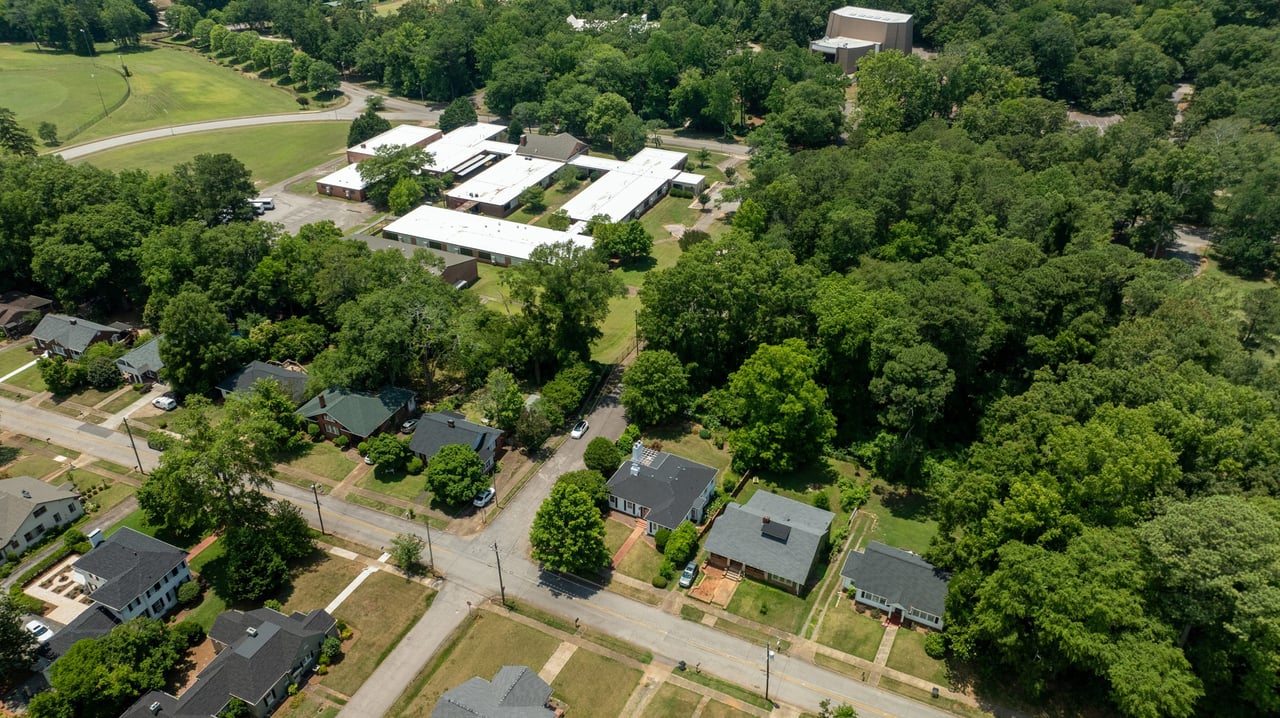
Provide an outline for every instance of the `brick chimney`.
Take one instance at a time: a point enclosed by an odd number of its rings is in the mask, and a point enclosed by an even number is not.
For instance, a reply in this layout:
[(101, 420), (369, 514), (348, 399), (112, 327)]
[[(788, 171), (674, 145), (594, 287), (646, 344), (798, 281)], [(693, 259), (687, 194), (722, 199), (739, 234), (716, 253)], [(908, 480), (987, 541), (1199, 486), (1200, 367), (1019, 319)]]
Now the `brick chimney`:
[(323, 391), (318, 396), (318, 403), (321, 409), (326, 407), (326, 401), (325, 396)]
[(771, 521), (770, 517), (766, 515), (762, 519), (762, 523), (766, 525), (770, 523)]
[(455, 420), (452, 418), (448, 418), (447, 421), (447, 426), (450, 428), (455, 428), (456, 424), (455, 425)]

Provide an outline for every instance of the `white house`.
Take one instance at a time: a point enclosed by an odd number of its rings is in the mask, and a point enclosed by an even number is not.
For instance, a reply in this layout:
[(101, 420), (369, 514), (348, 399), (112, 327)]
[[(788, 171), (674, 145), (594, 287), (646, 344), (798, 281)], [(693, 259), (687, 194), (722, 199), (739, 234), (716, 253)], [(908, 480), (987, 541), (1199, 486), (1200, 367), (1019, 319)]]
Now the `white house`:
[(93, 548), (73, 564), (73, 579), (85, 587), (85, 591), (94, 602), (111, 609), (125, 622), (137, 616), (160, 618), (177, 604), (177, 588), (191, 579), (186, 552), (171, 545), (126, 527), (104, 540), (99, 529), (89, 535)]
[(0, 559), (18, 556), (47, 534), (78, 519), (85, 513), (80, 498), (70, 481), (59, 488), (29, 476), (22, 476), (0, 480)]
[(938, 630), (943, 629), (943, 619), (949, 575), (916, 554), (872, 541), (863, 553), (851, 550), (841, 572), (844, 588), (854, 590), (854, 598), (856, 602), (884, 610), (892, 623), (907, 620)]

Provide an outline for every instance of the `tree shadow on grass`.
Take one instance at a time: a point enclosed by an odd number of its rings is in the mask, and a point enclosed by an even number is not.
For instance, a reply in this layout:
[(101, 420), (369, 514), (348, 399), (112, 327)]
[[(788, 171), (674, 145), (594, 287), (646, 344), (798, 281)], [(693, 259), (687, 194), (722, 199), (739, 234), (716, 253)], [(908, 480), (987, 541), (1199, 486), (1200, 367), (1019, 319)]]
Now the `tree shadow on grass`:
[(762, 471), (757, 474), (763, 482), (775, 486), (780, 489), (792, 491), (804, 494), (819, 488), (831, 486), (835, 484), (841, 476), (826, 460), (820, 458), (808, 465), (787, 473), (779, 473)]
[(9, 446), (0, 446), (0, 466), (8, 464), (16, 460), (20, 454), (20, 448)]
[(909, 520), (927, 520), (932, 517), (933, 509), (932, 503), (929, 498), (922, 494), (912, 492), (908, 490), (898, 490), (888, 489), (881, 497), (881, 503), (894, 517)]

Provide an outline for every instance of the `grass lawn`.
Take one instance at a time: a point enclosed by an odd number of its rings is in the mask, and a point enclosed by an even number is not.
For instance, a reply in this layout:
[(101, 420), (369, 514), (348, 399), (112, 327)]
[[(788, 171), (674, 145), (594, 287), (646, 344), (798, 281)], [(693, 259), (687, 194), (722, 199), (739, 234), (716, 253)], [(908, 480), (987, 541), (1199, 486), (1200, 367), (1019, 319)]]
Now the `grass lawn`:
[(389, 713), (393, 716), (428, 716), (441, 694), (477, 676), (490, 680), (503, 665), (525, 665), (537, 672), (559, 647), (559, 641), (548, 634), (490, 612), (478, 612), (474, 618), (426, 665)]
[[(576, 717), (587, 717), (614, 718), (622, 714), (622, 710), (640, 680), (642, 672), (612, 659), (580, 648), (572, 656), (552, 683), (553, 695), (569, 705), (567, 712)], [(608, 690), (600, 690), (607, 685)]]
[(402, 471), (387, 473), (383, 473), (376, 471), (371, 471), (357, 481), (357, 486), (390, 496), (409, 501), (426, 501), (425, 478), (421, 475), (415, 476), (409, 475)]
[[(18, 121), (36, 137), (36, 129), (41, 121), (53, 121), (58, 125), (60, 137), (102, 112), (104, 104), (110, 106), (124, 97), (128, 89), (125, 78), (118, 72), (118, 64), (111, 55), (93, 59), (50, 50), (38, 51), (33, 44), (0, 45), (0, 74), (5, 78), (3, 90), (0, 94), (0, 105), (9, 107), (16, 115)], [(117, 68), (113, 71), (95, 67), (96, 62)], [(111, 44), (98, 46), (109, 53)]]
[[(220, 572), (225, 565), (225, 561), (218, 561), (225, 555), (225, 543), (220, 540), (214, 542), (194, 558), (190, 559), (189, 566), (194, 573), (201, 574), (208, 582), (220, 578)], [(196, 622), (207, 630), (211, 627), (217, 616), (227, 609), (226, 601), (209, 588), (204, 593), (202, 601), (184, 618)]]
[(634, 528), (617, 521), (605, 520), (605, 543), (610, 555), (615, 554), (631, 533)]
[(724, 473), (730, 465), (731, 455), (725, 450), (717, 448), (711, 439), (703, 439), (695, 432), (687, 432), (684, 427), (649, 429), (641, 435), (647, 445), (654, 441), (660, 442), (663, 450), (718, 469), (722, 472), (718, 479), (723, 482)]
[(833, 530), (847, 524), (850, 514), (841, 510), (839, 506), (839, 493), (835, 483), (842, 477), (855, 476), (865, 479), (867, 473), (855, 464), (827, 458), (822, 458), (813, 465), (787, 474), (777, 474), (762, 472), (757, 475), (758, 480), (749, 482), (738, 497), (738, 502), (745, 504), (756, 491), (765, 490), (810, 505), (815, 494), (820, 491), (827, 493), (830, 509), (837, 514), (832, 524)]
[(949, 685), (945, 661), (931, 659), (924, 651), (925, 634), (918, 631), (908, 630), (900, 630), (897, 634), (887, 662), (887, 667), (945, 686)]
[(34, 366), (6, 380), (6, 383), (35, 392), (43, 392), (47, 388), (44, 382), (41, 374), (38, 368)]
[(636, 332), (636, 313), (641, 305), (639, 298), (634, 296), (612, 298), (609, 302), (610, 311), (601, 326), (603, 336), (595, 342), (592, 348), (592, 359), (605, 364), (617, 363), (634, 348)]
[(124, 517), (121, 521), (104, 530), (104, 538), (108, 537), (120, 529), (126, 527), (131, 528), (141, 533), (158, 538), (180, 548), (190, 548), (200, 541), (203, 537), (199, 535), (189, 536), (176, 534), (151, 525), (147, 521), (143, 511), (139, 509)]
[(426, 611), (435, 592), (420, 584), (386, 572), (379, 571), (368, 578), (335, 612), (335, 617), (345, 621), (359, 634), (354, 640), (344, 644), (344, 656), (340, 662), (331, 667), (329, 675), (324, 678), (324, 686), (349, 696), (353, 694)]
[[(180, 419), (188, 414), (189, 410), (185, 404), (180, 404), (176, 409), (147, 416), (130, 417), (131, 425), (143, 424), (148, 430), (152, 429), (165, 428), (171, 430), (176, 430)], [(213, 425), (220, 422), (225, 411), (223, 405), (215, 404), (208, 407), (206, 414)]]
[(640, 222), (656, 240), (668, 239), (671, 235), (663, 226), (677, 224), (692, 227), (700, 215), (697, 209), (691, 209), (689, 205), (696, 200), (685, 198), (680, 198), (669, 196), (663, 199), (641, 217)]
[[(220, 66), (199, 54), (172, 48), (147, 46), (139, 50), (123, 54), (123, 60), (131, 72), (130, 82), (132, 93), (129, 100), (118, 110), (76, 138), (77, 142), (150, 128), (246, 115), (296, 112), (298, 106), (289, 92), (272, 86), (267, 82), (246, 77), (231, 69)], [(110, 45), (100, 45), (100, 49), (110, 50)]]
[(818, 592), (814, 591), (810, 592), (810, 600), (806, 600), (777, 588), (749, 579), (744, 579), (735, 591), (727, 610), (736, 615), (791, 633), (798, 633), (811, 607), (811, 602)]
[(696, 709), (701, 699), (700, 695), (690, 690), (668, 683), (664, 683), (647, 706), (648, 710), (652, 715), (678, 717), (691, 716)]
[(286, 615), (296, 610), (306, 613), (319, 608), (324, 608), (362, 571), (362, 564), (327, 554), (317, 550), (314, 559), (292, 570), (291, 584), (272, 597), (282, 602)]
[(90, 463), (90, 466), (119, 474), (127, 475), (135, 469), (104, 460), (96, 460)]
[(340, 709), (332, 707), (326, 709), (325, 704), (319, 697), (308, 692), (304, 692), (290, 699), (284, 706), (274, 714), (275, 718), (330, 718), (337, 715)]
[(154, 173), (169, 172), (176, 163), (187, 161), (196, 154), (211, 152), (228, 152), (240, 160), (251, 170), (254, 181), (260, 186), (275, 183), (303, 172), (330, 159), (344, 149), (349, 122), (306, 122), (301, 123), (238, 128), (167, 137), (96, 153), (77, 160), (110, 170), (141, 169)]
[(940, 697), (935, 699), (930, 692), (912, 685), (901, 682), (887, 676), (880, 678), (879, 687), (910, 698), (919, 702), (935, 706), (956, 715), (968, 718), (989, 718), (997, 714), (984, 711), (980, 709), (952, 699)]
[(59, 398), (65, 401), (73, 402), (82, 406), (93, 408), (113, 394), (116, 390), (105, 392), (92, 388), (86, 388), (81, 391), (74, 394)]
[(3, 471), (11, 477), (28, 476), (36, 478), (41, 478), (65, 466), (66, 465), (43, 456), (27, 456), (5, 467)]
[(703, 709), (701, 716), (705, 718), (736, 718), (744, 716), (751, 716), (752, 714), (737, 709), (718, 701), (710, 701)]
[(94, 495), (90, 500), (93, 503), (98, 506), (98, 511), (105, 511), (114, 507), (129, 497), (135, 494), (136, 489), (128, 484), (116, 483), (110, 486), (106, 489)]
[(109, 414), (114, 414), (124, 409), (134, 402), (144, 396), (134, 391), (128, 391), (103, 405), (100, 410)]
[(520, 306), (508, 300), (508, 289), (501, 282), (501, 277), (510, 269), (478, 262), (478, 280), (468, 288), (474, 293), (494, 311), (504, 314), (519, 314)]
[(324, 477), (336, 482), (341, 482), (358, 464), (346, 457), (343, 451), (329, 443), (319, 442), (310, 445), (306, 453), (286, 463), (290, 466), (308, 471)]
[(15, 346), (11, 349), (0, 353), (0, 376), (4, 376), (17, 369), (33, 361), (37, 358), (24, 349), (31, 344), (27, 344), (22, 347)]
[(877, 516), (877, 525), (869, 538), (900, 548), (922, 554), (928, 549), (930, 541), (937, 532), (937, 522), (929, 517), (929, 509), (926, 499), (920, 495), (878, 494), (873, 493), (868, 502), (861, 510)]
[(737, 636), (757, 645), (767, 643), (776, 646), (778, 650), (786, 651), (790, 648), (791, 642), (784, 639), (778, 639), (767, 633), (735, 622), (731, 620), (720, 618), (715, 621), (714, 629)]
[[(737, 684), (732, 683), (699, 671), (686, 671), (681, 675), (688, 680), (703, 685), (726, 695), (767, 710), (772, 710), (773, 706), (763, 696)], [(703, 715), (707, 715), (705, 707)], [(711, 704), (706, 707), (710, 708)]]
[[(656, 576), (664, 556), (658, 552), (641, 539), (634, 544), (617, 567), (617, 570), (626, 575), (645, 582), (649, 582)], [(671, 585), (675, 585), (674, 580)]]
[(816, 638), (818, 642), (833, 648), (870, 661), (874, 659), (885, 630), (879, 621), (856, 612), (844, 601), (828, 610), (823, 620), (821, 631)]

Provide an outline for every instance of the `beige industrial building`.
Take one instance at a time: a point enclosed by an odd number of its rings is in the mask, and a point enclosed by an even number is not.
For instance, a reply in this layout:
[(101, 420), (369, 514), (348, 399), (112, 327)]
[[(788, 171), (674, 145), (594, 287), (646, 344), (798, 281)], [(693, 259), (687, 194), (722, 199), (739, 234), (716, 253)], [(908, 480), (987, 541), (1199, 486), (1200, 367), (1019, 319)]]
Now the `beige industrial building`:
[(810, 46), (812, 50), (833, 56), (834, 61), (847, 73), (855, 71), (857, 60), (868, 54), (885, 50), (898, 50), (906, 54), (912, 53), (913, 20), (912, 15), (850, 6), (831, 10), (825, 36), (818, 40), (812, 41)]

